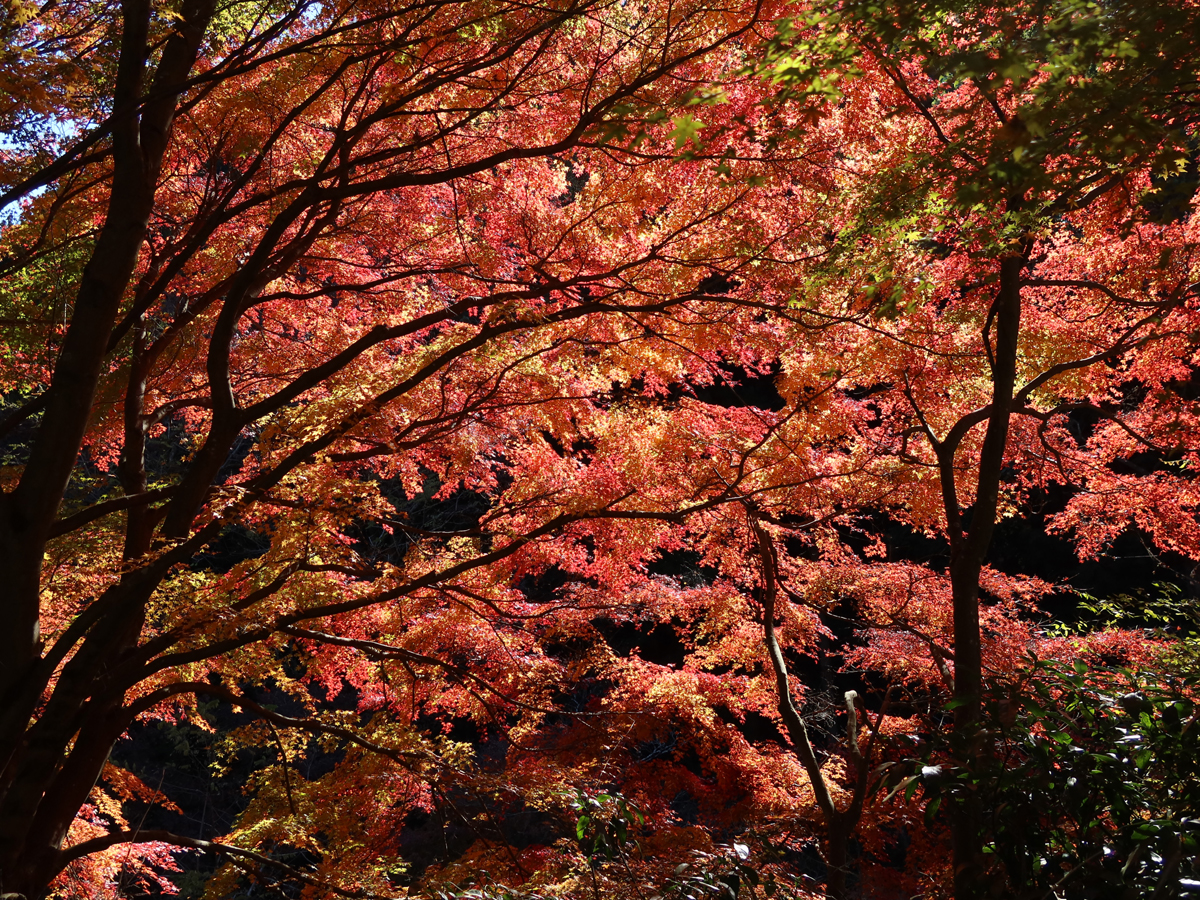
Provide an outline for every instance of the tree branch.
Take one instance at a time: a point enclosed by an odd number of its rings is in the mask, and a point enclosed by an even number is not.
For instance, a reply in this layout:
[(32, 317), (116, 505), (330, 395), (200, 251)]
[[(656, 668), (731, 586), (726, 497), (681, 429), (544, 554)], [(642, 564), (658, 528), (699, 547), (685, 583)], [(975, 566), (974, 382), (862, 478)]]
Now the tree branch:
[(80, 843), (61, 851), (59, 858), (60, 865), (64, 867), (72, 861), (119, 844), (148, 843), (157, 842), (224, 855), (235, 861), (251, 862), (277, 870), (312, 887), (356, 900), (385, 900), (384, 895), (377, 895), (358, 889), (352, 890), (321, 880), (260, 852), (217, 842), (188, 837), (164, 830), (117, 831)]

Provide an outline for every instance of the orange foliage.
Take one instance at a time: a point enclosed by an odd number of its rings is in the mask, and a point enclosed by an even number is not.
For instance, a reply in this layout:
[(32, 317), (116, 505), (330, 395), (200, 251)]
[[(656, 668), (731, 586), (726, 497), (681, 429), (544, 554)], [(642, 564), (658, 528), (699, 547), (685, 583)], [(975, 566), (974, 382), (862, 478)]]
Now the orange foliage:
[[(54, 44), (37, 65), (0, 58), (0, 82), (30, 88), (22, 113), (0, 106), (2, 122), (57, 120), (68, 135), (53, 146), (35, 135), (2, 152), (0, 176), (21, 212), (2, 232), (6, 433), (3, 575), (36, 628), (15, 633), (0, 788), (1, 888), (104, 898), (128, 889), (130, 874), (171, 867), (170, 846), (222, 853), (209, 895), (223, 897), (248, 877), (293, 879), (310, 896), (412, 894), (481, 877), (556, 896), (622, 895), (743, 830), (754, 847), (797, 851), (823, 835), (812, 783), (784, 737), (775, 678), (763, 648), (760, 526), (779, 551), (778, 637), (791, 667), (822, 659), (826, 682), (796, 685), (798, 703), (825, 726), (826, 776), (837, 803), (849, 803), (855, 776), (828, 667), (846, 667), (935, 702), (951, 689), (955, 638), (944, 491), (935, 443), (992, 401), (990, 318), (1000, 266), (995, 207), (954, 208), (950, 185), (928, 184), (902, 226), (878, 225), (881, 181), (938, 146), (927, 117), (869, 56), (836, 101), (773, 106), (773, 87), (748, 70), (787, 9), (775, 4), (390, 2), (213, 6), (190, 0), (177, 11), (145, 7), (143, 52), (112, 44), (135, 30), (138, 13), (63, 3), (13, 27), (6, 46)], [(1198, 559), (1194, 379), (1200, 322), (1195, 209), (1165, 225), (1138, 218), (1148, 163), (1091, 203), (1063, 210), (1027, 231), (1014, 408), (997, 513), (1009, 517), (1059, 485), (1070, 489), (1049, 523), (1089, 557), (1134, 527), (1160, 550)], [(197, 702), (214, 698), (255, 720), (229, 737), (275, 754), (248, 785), (249, 803), (232, 832), (195, 839), (137, 829), (122, 805), (171, 802), (105, 758), (134, 721), (204, 721)], [(115, 190), (130, 162), (125, 116), (149, 122), (154, 91), (134, 84), (142, 113), (94, 95), (118, 63), (142, 68), (147, 86), (190, 22), (204, 35), (173, 85), (178, 107), (149, 180), (148, 226), (133, 236), (124, 278), (100, 278), (126, 197)], [(987, 566), (981, 573), (984, 670), (1010, 671), (1027, 653), (1147, 658), (1140, 636), (1112, 633), (1075, 643), (1041, 634), (1035, 608), (1057, 585)], [(570, 822), (573, 792), (617, 788), (648, 818), (640, 853), (593, 868), (571, 834), (516, 847), (496, 819), (523, 810)], [(939, 841), (901, 805), (868, 801), (862, 847), (869, 878), (915, 890), (946, 879)], [(413, 812), (457, 810), (477, 836), (459, 856), (406, 877), (400, 833)], [(963, 511), (973, 506), (984, 429), (967, 424), (950, 477)], [(903, 828), (928, 882), (874, 866)], [(51, 88), (50, 70), (85, 48), (105, 76)], [(897, 551), (882, 538), (882, 520), (935, 546), (923, 559)], [(306, 779), (297, 761), (336, 753), (331, 771)], [(656, 657), (646, 636), (665, 627), (678, 643)], [(907, 73), (919, 94), (939, 88), (915, 63)], [(271, 861), (280, 851), (307, 851), (303, 869)], [(97, 365), (74, 368), (74, 346), (91, 348)], [(881, 740), (909, 720), (878, 716)], [(453, 736), (467, 722), (482, 736), (475, 746)], [(965, 111), (944, 127), (976, 127)]]

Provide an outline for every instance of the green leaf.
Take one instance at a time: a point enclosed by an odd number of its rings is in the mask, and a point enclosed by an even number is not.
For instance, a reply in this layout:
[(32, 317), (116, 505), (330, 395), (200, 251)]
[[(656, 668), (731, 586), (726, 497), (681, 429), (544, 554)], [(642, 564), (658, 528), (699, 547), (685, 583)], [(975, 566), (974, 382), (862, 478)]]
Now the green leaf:
[(695, 118), (688, 112), (671, 120), (673, 127), (668, 136), (674, 140), (676, 151), (681, 150), (690, 140), (698, 143), (698, 133), (706, 125), (701, 121)]

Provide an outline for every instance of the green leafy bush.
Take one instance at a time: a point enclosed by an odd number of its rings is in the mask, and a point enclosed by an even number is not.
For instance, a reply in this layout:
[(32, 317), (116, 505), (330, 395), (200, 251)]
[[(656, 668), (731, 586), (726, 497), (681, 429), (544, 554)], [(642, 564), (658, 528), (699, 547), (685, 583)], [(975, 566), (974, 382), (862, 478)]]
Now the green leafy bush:
[(1195, 680), (1152, 672), (1096, 668), (1033, 659), (1017, 676), (990, 685), (984, 728), (972, 734), (935, 732), (928, 740), (915, 741), (905, 762), (889, 765), (881, 782), (891, 793), (923, 805), (927, 823), (947, 814), (960, 828), (963, 818), (952, 816), (973, 796), (985, 812), (977, 825), (982, 831), (989, 891), (1000, 896), (1027, 898), (1137, 898), (1200, 897), (1200, 721), (1194, 696)]

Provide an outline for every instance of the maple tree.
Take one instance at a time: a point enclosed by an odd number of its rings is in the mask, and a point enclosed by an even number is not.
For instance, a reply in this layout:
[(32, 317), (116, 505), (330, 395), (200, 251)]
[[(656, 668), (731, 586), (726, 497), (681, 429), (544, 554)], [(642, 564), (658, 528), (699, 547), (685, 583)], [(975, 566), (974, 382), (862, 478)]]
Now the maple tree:
[[(183, 3), (9, 5), (0, 71), (7, 93), (2, 204), (19, 204), (3, 234), (5, 459), (0, 541), (7, 629), (0, 633), (0, 892), (110, 896), (131, 876), (165, 889), (174, 847), (208, 850), (226, 859), (208, 893), (228, 897), (248, 878), (291, 881), (314, 895), (390, 896), (487, 881), (560, 896), (635, 896), (648, 881), (680, 896), (760, 878), (751, 862), (822, 841), (827, 895), (894, 877), (913, 890), (979, 891), (980, 810), (961, 805), (954, 868), (939, 859), (946, 833), (871, 791), (894, 735), (927, 728), (914, 698), (953, 695), (958, 731), (978, 726), (985, 673), (1014, 673), (1030, 646), (1046, 657), (1151, 661), (1155, 649), (1133, 632), (1050, 638), (1031, 617), (1050, 582), (986, 563), (996, 522), (1063, 488), (1051, 525), (1092, 556), (1133, 526), (1164, 552), (1200, 557), (1195, 513), (1196, 218), (1186, 185), (1195, 141), (1192, 7), (926, 5), (797, 9), (763, 3)], [(173, 801), (108, 757), (137, 722), (211, 724), (211, 700), (241, 712), (228, 742), (266, 752), (235, 827), (210, 837), (140, 826), (127, 810)], [(416, 813), (450, 813), (471, 825), (465, 845), (422, 868), (405, 859), (404, 836)], [(854, 693), (796, 673), (829, 657), (870, 676)], [(504, 822), (520, 813), (572, 824), (539, 840), (515, 840)], [(806, 896), (818, 885), (778, 862), (762, 870), (777, 889)], [(898, 833), (920, 863), (897, 875), (878, 863)], [(915, 554), (889, 543), (880, 517), (935, 547)], [(743, 835), (731, 854), (713, 846), (721, 832)]]
[[(1086, 551), (1134, 520), (1159, 544), (1195, 557), (1194, 535), (1178, 513), (1187, 507), (1188, 479), (1111, 477), (1114, 456), (1131, 453), (1130, 440), (1158, 454), (1184, 459), (1193, 442), (1185, 424), (1166, 410), (1181, 408), (1170, 385), (1190, 378), (1192, 312), (1197, 291), (1187, 206), (1168, 210), (1150, 194), (1137, 209), (1132, 197), (1188, 166), (1195, 125), (1196, 71), (1178, 63), (1195, 28), (1193, 9), (1145, 7), (1113, 11), (1067, 3), (1047, 6), (913, 4), (883, 14), (871, 6), (841, 5), (845, 26), (923, 127), (926, 144), (892, 174), (915, 204), (885, 188), (882, 200), (934, 245), (939, 268), (974, 261), (973, 273), (954, 273), (958, 297), (939, 303), (936, 314), (904, 316), (896, 337), (926, 351), (893, 369), (873, 402), (906, 424), (900, 458), (936, 471), (949, 551), (956, 729), (969, 731), (979, 721), (983, 668), (979, 605), (981, 576), (1005, 492), (1011, 505), (1055, 481), (1083, 488), (1059, 517), (1058, 527), (1075, 527)], [(962, 806), (954, 826), (956, 897), (976, 896), (984, 887), (977, 808)], [(884, 310), (919, 304), (921, 275), (897, 272), (894, 252), (875, 292), (886, 291)], [(1167, 395), (1128, 418), (1112, 410), (1112, 398), (1132, 385)], [(1091, 435), (1080, 459), (1077, 416), (1091, 411), (1122, 435)], [(1173, 510), (1147, 502), (1146, 482), (1173, 482)], [(987, 361), (983, 372), (958, 369), (952, 360), (968, 346)], [(960, 396), (946, 406), (944, 385), (954, 383)], [(952, 321), (957, 354), (942, 341)], [(984, 432), (977, 448), (964, 447), (978, 428)], [(1164, 436), (1156, 429), (1164, 416), (1175, 419)], [(1160, 509), (1172, 523), (1155, 520), (1150, 508)], [(1159, 342), (1171, 349), (1137, 351)], [(1098, 260), (1100, 244), (1112, 263)]]
[[(713, 497), (638, 497), (649, 511), (621, 507), (659, 422), (621, 431), (638, 409), (605, 410), (599, 400), (635, 376), (653, 384), (681, 367), (698, 332), (736, 329), (699, 311), (707, 274), (746, 266), (762, 253), (714, 241), (745, 185), (699, 183), (682, 204), (671, 200), (661, 152), (646, 166), (606, 165), (597, 141), (691, 96), (700, 66), (720, 65), (732, 39), (767, 21), (759, 5), (628, 10), (617, 4), (511, 5), (440, 3), (406, 5), (198, 4), (174, 8), (137, 4), (12, 9), (6, 31), (8, 92), (30, 102), (6, 108), (5, 203), (20, 201), (19, 219), (5, 231), (7, 432), (23, 447), (7, 471), (0, 540), (5, 582), (3, 791), (0, 807), (3, 889), (35, 897), (72, 861), (133, 838), (111, 800), (155, 793), (104, 764), (113, 743), (140, 714), (179, 715), (200, 695), (223, 697), (278, 724), (345, 739), (400, 764), (439, 754), (410, 731), (355, 732), (334, 720), (269, 713), (237, 692), (250, 673), (306, 689), (357, 677), (339, 665), (350, 648), (429, 668), (459, 687), (430, 701), (461, 708), (474, 685), (505, 684), (486, 662), (466, 668), (451, 659), (482, 638), (467, 611), (514, 602), (472, 573), (504, 562), (575, 521), (652, 517)], [(489, 514), (448, 542), (396, 518), (383, 493), (477, 491), (498, 497)], [(411, 596), (414, 627), (452, 597), (451, 608), (417, 650), (381, 645), (378, 625)], [(224, 573), (204, 565), (204, 548), (239, 530), (268, 536), (271, 550)], [(379, 558), (363, 557), (353, 536), (372, 521), (394, 538)], [(307, 678), (288, 676), (280, 648), (306, 646)], [(596, 169), (579, 168), (586, 140), (598, 147)], [(670, 147), (673, 123), (650, 119)], [(88, 800), (102, 771), (110, 794)]]

